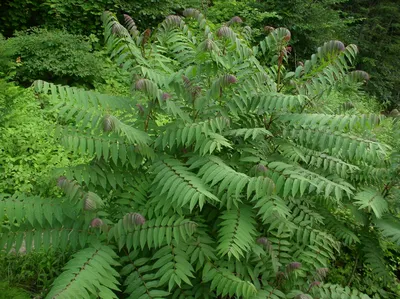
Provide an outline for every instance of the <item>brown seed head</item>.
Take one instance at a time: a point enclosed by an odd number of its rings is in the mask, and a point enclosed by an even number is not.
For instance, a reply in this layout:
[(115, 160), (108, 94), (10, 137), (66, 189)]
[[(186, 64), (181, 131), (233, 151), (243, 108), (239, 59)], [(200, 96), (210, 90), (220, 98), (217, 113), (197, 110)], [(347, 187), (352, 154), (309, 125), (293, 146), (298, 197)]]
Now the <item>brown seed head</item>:
[(162, 95), (162, 100), (166, 101), (167, 100), (171, 98), (171, 95), (168, 93), (164, 92)]
[(220, 28), (219, 28), (217, 32), (217, 36), (221, 38), (228, 37), (232, 35), (233, 35), (233, 33), (232, 29), (227, 26), (226, 27), (225, 25)]
[(338, 40), (334, 41), (336, 48), (340, 51), (344, 51), (346, 48), (344, 44), (340, 41), (336, 41)]
[(135, 84), (135, 88), (138, 90), (143, 90), (145, 88), (146, 84), (146, 79), (142, 79), (144, 78), (137, 80)]
[(329, 269), (327, 268), (318, 268), (316, 271), (316, 272), (319, 277), (320, 278), (322, 279), (326, 277), (326, 276), (329, 271)]
[(90, 226), (93, 227), (101, 227), (103, 225), (103, 221), (99, 218), (95, 218), (91, 221)]
[(183, 11), (183, 15), (186, 17), (189, 17), (196, 18), (200, 15), (200, 11), (196, 9), (192, 8), (188, 8)]
[(261, 237), (257, 239), (257, 243), (261, 245), (267, 246), (269, 243), (268, 239), (265, 237)]
[(110, 115), (106, 115), (105, 117), (104, 115), (103, 122), (103, 131), (105, 132), (109, 132), (113, 130), (114, 128), (114, 124)]
[(138, 213), (133, 213), (132, 218), (133, 223), (136, 225), (143, 225), (146, 221), (145, 217)]
[(272, 32), (275, 28), (271, 26), (264, 26), (264, 31), (268, 32), (268, 33)]
[(58, 178), (57, 181), (57, 186), (60, 188), (62, 188), (65, 183), (66, 182), (68, 181), (66, 177), (64, 176), (62, 176)]
[(293, 262), (289, 264), (288, 265), (287, 267), (288, 271), (291, 271), (301, 268), (302, 264), (299, 262)]
[(318, 286), (322, 283), (319, 281), (313, 281), (310, 285), (310, 289), (315, 286)]
[(368, 73), (364, 71), (358, 70), (351, 72), (356, 76), (362, 79), (363, 80), (367, 81), (370, 80), (370, 77)]
[(262, 164), (258, 164), (256, 167), (257, 171), (262, 172), (264, 173), (268, 171), (268, 168)]
[(125, 22), (128, 23), (134, 22), (134, 20), (127, 14), (123, 14)]
[(234, 24), (238, 24), (243, 23), (242, 19), (238, 16), (234, 16), (228, 23), (230, 25)]
[(237, 83), (237, 80), (235, 76), (228, 74), (224, 76), (224, 81), (229, 84), (232, 84)]
[(181, 17), (180, 17), (176, 15), (170, 15), (166, 17), (165, 22), (170, 25), (178, 26), (180, 25), (182, 21)]
[(115, 35), (120, 36), (124, 35), (122, 34), (124, 29), (124, 28), (120, 23), (116, 22), (114, 22), (112, 26), (112, 33)]
[(287, 30), (287, 33), (284, 38), (285, 41), (290, 41), (291, 38), (291, 34), (289, 30)]
[(206, 51), (211, 51), (214, 47), (214, 42), (210, 39), (206, 39), (204, 42), (203, 50)]
[(93, 200), (87, 197), (84, 201), (84, 210), (91, 211), (96, 209), (96, 202)]

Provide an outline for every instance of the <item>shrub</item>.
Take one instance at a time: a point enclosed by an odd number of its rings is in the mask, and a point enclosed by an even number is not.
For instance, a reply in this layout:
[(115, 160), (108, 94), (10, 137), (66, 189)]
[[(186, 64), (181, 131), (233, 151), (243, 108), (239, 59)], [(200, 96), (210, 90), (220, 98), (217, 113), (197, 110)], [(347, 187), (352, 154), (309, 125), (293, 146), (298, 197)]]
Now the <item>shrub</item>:
[(89, 87), (93, 86), (93, 82), (101, 78), (104, 63), (99, 54), (93, 53), (91, 44), (85, 37), (71, 34), (60, 30), (50, 31), (43, 29), (32, 29), (25, 32), (20, 32), (14, 37), (7, 40), (4, 47), (12, 51), (9, 56), (11, 61), (17, 61), (17, 67), (14, 79), (20, 83), (26, 85), (30, 85), (34, 80), (41, 79), (64, 84), (81, 85)]
[(59, 119), (57, 135), (68, 150), (92, 157), (91, 162), (69, 168), (56, 182), (65, 194), (62, 199), (32, 198), (19, 194), (10, 197), (4, 196), (0, 203), (12, 223), (1, 231), (0, 246), (18, 249), (24, 238), (27, 252), (34, 247), (70, 249), (75, 252), (48, 294), (49, 298), (90, 297), (115, 298), (123, 293), (131, 298), (214, 298), (228, 297), (251, 298), (369, 298), (357, 290), (323, 282), (330, 263), (338, 255), (341, 246), (358, 246), (360, 258), (385, 285), (395, 281), (382, 258), (381, 240), (387, 239), (399, 244), (400, 226), (396, 213), (396, 167), (390, 168), (392, 149), (384, 143), (372, 139), (371, 130), (380, 125), (383, 116), (354, 113), (350, 115), (321, 112), (313, 105), (342, 83), (366, 81), (367, 77), (363, 72), (351, 70), (358, 47), (335, 41), (328, 42), (292, 73), (285, 69), (291, 34), (286, 28), (273, 29), (257, 47), (248, 47), (249, 29), (234, 20), (220, 27), (210, 23), (196, 9), (184, 10), (185, 18), (170, 15), (159, 26), (155, 33), (140, 33), (128, 15), (125, 29), (110, 12), (104, 15), (105, 37), (112, 58), (132, 75), (132, 97), (103, 95), (97, 92), (40, 81), (35, 82), (35, 91), (55, 105)]

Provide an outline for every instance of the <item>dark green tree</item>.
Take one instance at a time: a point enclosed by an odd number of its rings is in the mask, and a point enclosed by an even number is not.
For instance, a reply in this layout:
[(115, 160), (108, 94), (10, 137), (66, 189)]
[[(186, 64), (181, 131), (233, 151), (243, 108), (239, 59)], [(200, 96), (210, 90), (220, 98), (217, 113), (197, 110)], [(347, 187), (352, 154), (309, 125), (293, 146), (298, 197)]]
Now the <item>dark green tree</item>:
[(398, 86), (400, 86), (400, 60), (397, 55), (400, 51), (400, 3), (396, 0), (383, 0), (379, 1), (367, 0), (356, 0), (341, 4), (342, 8), (348, 15), (355, 19), (350, 28), (351, 30), (348, 40), (357, 44), (360, 48), (360, 52), (359, 67), (369, 72), (372, 77), (367, 87), (369, 91), (377, 96), (380, 101), (388, 101), (393, 105), (398, 107), (400, 104), (400, 92)]
[(101, 35), (102, 31), (100, 17), (104, 10), (109, 10), (117, 11), (121, 14), (126, 13), (134, 16), (139, 27), (143, 29), (155, 27), (166, 16), (176, 12), (183, 11), (183, 7), (191, 6), (195, 7), (203, 5), (205, 7), (206, 1), (198, 0), (154, 0), (150, 1), (132, 0), (32, 0), (28, 1), (12, 0), (2, 0), (0, 4), (0, 19), (1, 21), (0, 32), (6, 36), (11, 36), (16, 31), (26, 30), (34, 26), (39, 26), (51, 29), (64, 29), (73, 34), (82, 34), (86, 35), (93, 34)]
[(104, 10), (113, 8), (114, 0), (32, 0), (28, 1), (8, 0), (0, 2), (0, 19), (2, 23), (0, 31), (7, 36), (12, 36), (14, 32), (28, 29), (35, 26), (45, 27), (49, 29), (67, 29), (70, 33), (77, 34), (84, 34), (88, 35), (96, 32), (100, 33), (101, 27), (100, 16)]

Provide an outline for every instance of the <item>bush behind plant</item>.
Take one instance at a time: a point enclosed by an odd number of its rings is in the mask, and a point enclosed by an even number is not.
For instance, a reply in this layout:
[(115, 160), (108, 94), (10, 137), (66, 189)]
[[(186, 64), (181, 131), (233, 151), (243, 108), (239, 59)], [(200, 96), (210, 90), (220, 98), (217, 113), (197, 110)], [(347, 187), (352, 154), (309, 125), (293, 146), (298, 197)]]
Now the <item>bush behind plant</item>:
[[(28, 86), (35, 80), (42, 79), (65, 84), (86, 86), (90, 88), (95, 80), (100, 80), (103, 73), (104, 60), (98, 52), (93, 52), (92, 46), (89, 40), (85, 37), (71, 34), (64, 31), (57, 30), (49, 31), (45, 29), (35, 28), (25, 32), (19, 32), (13, 37), (1, 42), (1, 48), (6, 50), (6, 56), (9, 62), (15, 62), (16, 68), (13, 79), (23, 85)], [(1, 72), (5, 73), (8, 69), (2, 69)]]

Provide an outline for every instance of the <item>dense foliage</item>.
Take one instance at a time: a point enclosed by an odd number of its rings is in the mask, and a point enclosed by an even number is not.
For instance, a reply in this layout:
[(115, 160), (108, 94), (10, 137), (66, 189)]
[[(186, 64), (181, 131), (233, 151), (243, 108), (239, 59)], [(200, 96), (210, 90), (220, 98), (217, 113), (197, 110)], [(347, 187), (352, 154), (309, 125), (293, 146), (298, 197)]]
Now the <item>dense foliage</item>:
[(70, 159), (76, 159), (79, 157), (69, 155), (54, 139), (51, 128), (54, 126), (54, 121), (44, 114), (40, 106), (45, 103), (40, 103), (31, 90), (25, 89), (0, 81), (0, 118), (2, 121), (0, 125), (0, 193), (7, 193), (12, 194), (16, 192), (22, 192), (26, 194), (52, 194), (55, 189), (51, 181), (51, 174), (54, 168), (66, 166), (70, 164)]
[(105, 9), (110, 9), (124, 13), (135, 13), (137, 23), (146, 28), (149, 26), (154, 27), (167, 15), (179, 10), (183, 10), (184, 5), (200, 5), (201, 1), (193, 0), (154, 0), (150, 1), (130, 0), (34, 0), (27, 1), (10, 0), (5, 0), (0, 3), (0, 18), (2, 25), (0, 32), (10, 37), (15, 30), (25, 30), (35, 26), (43, 26), (49, 29), (66, 29), (74, 34), (101, 34), (101, 19), (100, 17)]
[(303, 59), (307, 55), (314, 53), (315, 49), (324, 42), (331, 39), (343, 39), (346, 35), (346, 21), (342, 19), (340, 10), (332, 5), (347, 1), (345, 0), (326, 0), (310, 2), (306, 1), (291, 0), (283, 1), (269, 1), (241, 0), (235, 1), (223, 0), (213, 1), (213, 6), (209, 8), (207, 16), (220, 22), (224, 22), (232, 16), (237, 15), (241, 17), (245, 23), (255, 30), (263, 31), (269, 29), (264, 26), (281, 27), (289, 28), (293, 36), (290, 43), (294, 49), (299, 60)]
[(368, 0), (322, 0), (318, 1), (288, 0), (284, 1), (270, 0), (266, 1), (244, 0), (229, 1), (225, 0), (154, 0), (150, 1), (130, 0), (33, 0), (27, 1), (8, 0), (0, 2), (0, 19), (2, 23), (0, 32), (10, 38), (15, 31), (26, 30), (33, 26), (39, 26), (49, 29), (64, 29), (73, 34), (82, 34), (100, 37), (101, 33), (99, 16), (107, 9), (123, 14), (129, 14), (134, 17), (137, 25), (141, 30), (154, 29), (165, 16), (175, 13), (180, 15), (185, 7), (194, 7), (200, 9), (207, 17), (215, 23), (225, 22), (235, 15), (240, 16), (254, 31), (255, 40), (263, 39), (264, 29), (271, 26), (288, 28), (294, 34), (291, 42), (292, 54), (289, 67), (294, 69), (299, 61), (306, 59), (326, 40), (335, 39), (356, 44), (361, 48), (357, 65), (371, 75), (371, 80), (367, 87), (369, 92), (392, 109), (399, 104), (399, 94), (394, 86), (398, 86), (399, 70), (397, 55), (400, 40), (399, 19), (400, 7), (397, 0), (384, 0), (380, 1)]
[[(89, 162), (59, 169), (57, 184), (65, 194), (60, 198), (56, 193), (33, 196), (20, 193), (0, 196), (0, 213), (8, 220), (0, 231), (0, 245), (7, 250), (55, 249), (74, 253), (47, 293), (47, 298), (114, 298), (119, 297), (144, 298), (369, 298), (359, 290), (326, 282), (327, 275), (340, 252), (356, 252), (354, 267), (373, 274), (377, 289), (369, 295), (388, 297), (394, 289), (395, 279), (385, 260), (386, 243), (400, 245), (400, 225), (398, 216), (398, 170), (392, 134), (394, 123), (381, 115), (362, 114), (352, 102), (344, 102), (338, 107), (323, 104), (328, 97), (338, 91), (354, 92), (370, 76), (353, 68), (359, 48), (333, 40), (322, 45), (311, 57), (292, 71), (287, 66), (290, 50), (291, 32), (285, 28), (271, 29), (258, 45), (252, 46), (251, 30), (236, 16), (220, 27), (209, 22), (197, 9), (183, 10), (184, 18), (174, 15), (168, 16), (153, 33), (139, 31), (131, 18), (125, 14), (125, 28), (112, 13), (104, 13), (105, 43), (112, 59), (131, 76), (131, 96), (111, 95), (38, 80), (33, 87), (40, 100), (52, 106), (51, 113), (58, 118), (56, 136), (67, 150)], [(355, 269), (347, 279), (352, 282)]]
[(29, 32), (19, 33), (15, 37), (2, 41), (0, 46), (4, 51), (3, 62), (0, 66), (0, 70), (5, 73), (11, 62), (16, 62), (14, 73), (12, 79), (24, 85), (31, 85), (36, 79), (51, 80), (54, 82), (66, 84), (78, 84), (90, 87), (95, 80), (99, 81), (102, 75), (105, 64), (98, 53), (92, 53), (92, 46), (90, 42), (82, 36), (73, 35), (62, 31), (51, 31), (34, 29)]
[(0, 2), (0, 19), (2, 23), (1, 32), (7, 36), (11, 36), (15, 30), (25, 30), (35, 26), (45, 26), (51, 29), (61, 29), (68, 28), (73, 34), (90, 34), (98, 31), (101, 23), (99, 19), (105, 8), (112, 8), (113, 0), (89, 0), (85, 1), (75, 0), (34, 0), (26, 1), (6, 0)]
[(361, 53), (359, 66), (363, 69), (371, 73), (372, 77), (368, 89), (382, 101), (389, 101), (392, 107), (394, 103), (397, 107), (400, 102), (400, 95), (397, 87), (400, 83), (399, 75), (400, 63), (397, 54), (400, 49), (400, 6), (398, 1), (389, 0), (377, 1), (362, 1), (356, 0), (343, 6), (348, 15), (354, 15), (355, 21), (351, 29), (351, 37), (360, 47)]

